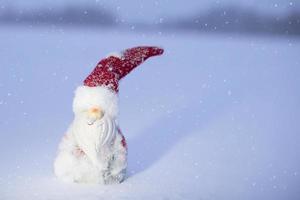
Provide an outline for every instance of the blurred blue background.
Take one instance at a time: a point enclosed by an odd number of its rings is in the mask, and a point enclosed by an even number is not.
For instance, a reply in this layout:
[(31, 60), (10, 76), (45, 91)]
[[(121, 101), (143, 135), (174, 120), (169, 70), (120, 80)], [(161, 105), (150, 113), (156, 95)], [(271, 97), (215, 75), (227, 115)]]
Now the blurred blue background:
[(214, 0), (216, 1), (204, 0), (199, 1), (193, 0), (188, 1), (174, 0), (157, 0), (153, 1), (135, 0), (129, 2), (117, 0), (92, 0), (86, 1), (82, 0), (76, 1), (69, 0), (57, 1), (53, 1), (47, 0), (43, 1), (33, 0), (24, 1), (20, 0), (2, 0), (0, 3), (0, 23), (5, 24), (24, 24), (30, 26), (54, 26), (58, 25), (77, 26), (85, 26), (101, 28), (104, 27), (110, 27), (115, 29), (172, 31), (176, 30), (191, 31), (230, 32), (237, 33), (295, 35), (300, 35), (300, 2), (293, 0), (249, 0), (245, 1), (237, 0)]

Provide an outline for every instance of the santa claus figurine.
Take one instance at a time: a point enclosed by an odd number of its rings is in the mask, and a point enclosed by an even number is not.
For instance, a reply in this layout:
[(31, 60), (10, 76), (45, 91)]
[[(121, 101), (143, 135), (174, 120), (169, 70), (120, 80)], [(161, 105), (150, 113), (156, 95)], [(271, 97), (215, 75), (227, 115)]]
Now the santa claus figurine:
[(54, 163), (54, 171), (57, 177), (65, 181), (73, 182), (100, 183), (108, 184), (113, 183), (119, 183), (123, 181), (126, 175), (127, 159), (127, 147), (125, 139), (120, 130), (116, 121), (118, 113), (118, 88), (119, 80), (126, 76), (132, 70), (148, 58), (152, 56), (160, 55), (164, 52), (162, 48), (144, 46), (128, 49), (119, 54), (115, 54), (107, 57), (99, 62), (93, 71), (84, 81), (84, 85), (77, 88), (73, 102), (73, 110), (75, 117), (59, 146), (58, 154)]

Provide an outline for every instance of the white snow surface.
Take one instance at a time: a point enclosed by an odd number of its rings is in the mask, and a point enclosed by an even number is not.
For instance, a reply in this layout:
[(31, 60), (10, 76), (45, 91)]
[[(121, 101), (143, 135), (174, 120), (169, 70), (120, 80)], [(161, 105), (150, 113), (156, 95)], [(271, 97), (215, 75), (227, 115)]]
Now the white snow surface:
[[(173, 199), (231, 199), (274, 199), (300, 200), (300, 129), (299, 125), (300, 113), (300, 40), (296, 38), (198, 34), (173, 33), (135, 33), (107, 30), (90, 30), (55, 27), (51, 28), (9, 27), (1, 26), (0, 31), (0, 137), (0, 199), (40, 200), (69, 199), (76, 200), (123, 199)], [(53, 172), (53, 163), (60, 140), (73, 118), (72, 103), (74, 91), (92, 70), (99, 60), (110, 52), (114, 52), (138, 45), (157, 45), (165, 48), (164, 56), (150, 58), (125, 78), (120, 85), (120, 112), (119, 123), (128, 143), (129, 157), (128, 177), (121, 185), (90, 185), (63, 183), (55, 178)]]

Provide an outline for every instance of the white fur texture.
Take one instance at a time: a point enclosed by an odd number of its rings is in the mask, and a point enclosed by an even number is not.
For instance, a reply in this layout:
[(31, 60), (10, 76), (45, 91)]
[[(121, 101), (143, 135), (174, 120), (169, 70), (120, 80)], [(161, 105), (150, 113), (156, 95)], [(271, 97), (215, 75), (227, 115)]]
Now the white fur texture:
[(113, 52), (109, 54), (105, 57), (107, 58), (111, 56), (118, 58), (122, 58), (123, 54), (124, 53), (117, 52)]
[[(102, 183), (107, 184), (114, 183), (118, 183), (124, 180), (127, 164), (127, 150), (122, 141), (123, 137), (118, 128), (115, 122), (118, 112), (117, 104), (118, 102), (118, 98), (116, 93), (105, 87), (93, 87), (81, 86), (76, 89), (73, 105), (73, 110), (75, 114), (75, 118), (61, 142), (59, 146), (58, 153), (54, 163), (54, 171), (57, 177), (65, 181), (85, 183)], [(114, 130), (114, 137), (110, 138), (109, 143), (102, 145), (97, 145), (105, 135), (105, 126), (103, 126), (100, 119), (92, 124), (88, 123), (88, 119), (85, 112), (95, 106), (99, 106), (104, 112), (104, 117), (108, 117), (113, 123), (112, 123)]]
[(107, 114), (112, 118), (116, 118), (118, 113), (118, 97), (116, 93), (108, 88), (107, 88), (103, 86), (93, 87), (84, 86), (80, 86), (76, 89), (75, 93), (75, 97), (73, 101), (73, 110), (75, 114), (83, 111), (94, 106), (98, 106), (102, 108), (105, 112)]
[(70, 182), (91, 183), (100, 183), (105, 184), (118, 183), (123, 181), (125, 177), (127, 164), (127, 149), (122, 144), (122, 136), (119, 131), (116, 137), (113, 142), (108, 146), (102, 148), (99, 153), (99, 157), (101, 161), (101, 165), (95, 165), (93, 161), (86, 154), (78, 152), (79, 148), (78, 142), (75, 136), (76, 132), (74, 129), (73, 123), (63, 138), (59, 146), (58, 154), (54, 163), (54, 171), (56, 176), (60, 179), (64, 181)]

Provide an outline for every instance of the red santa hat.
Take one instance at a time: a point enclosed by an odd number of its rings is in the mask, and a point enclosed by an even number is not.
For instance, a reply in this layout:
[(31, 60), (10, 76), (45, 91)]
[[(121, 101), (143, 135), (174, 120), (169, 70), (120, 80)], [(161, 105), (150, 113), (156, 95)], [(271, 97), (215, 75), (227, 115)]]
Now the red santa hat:
[(136, 67), (150, 57), (160, 55), (163, 53), (163, 49), (156, 47), (141, 46), (143, 47), (136, 47), (128, 49), (124, 51), (120, 54), (115, 54), (108, 57), (100, 61), (92, 72), (84, 81), (84, 85), (77, 88), (75, 92), (75, 97), (73, 103), (73, 111), (76, 113), (80, 112), (89, 108), (92, 106), (98, 106), (102, 108), (104, 112), (108, 114), (112, 117), (116, 117), (118, 112), (118, 105), (117, 107), (118, 99), (119, 81), (128, 74)]

